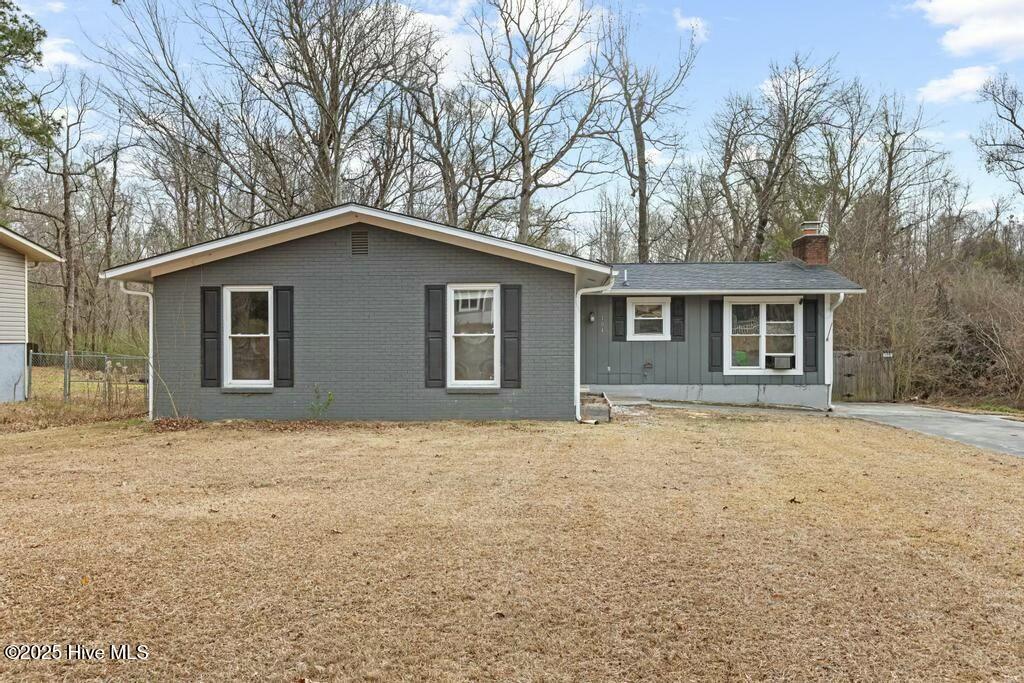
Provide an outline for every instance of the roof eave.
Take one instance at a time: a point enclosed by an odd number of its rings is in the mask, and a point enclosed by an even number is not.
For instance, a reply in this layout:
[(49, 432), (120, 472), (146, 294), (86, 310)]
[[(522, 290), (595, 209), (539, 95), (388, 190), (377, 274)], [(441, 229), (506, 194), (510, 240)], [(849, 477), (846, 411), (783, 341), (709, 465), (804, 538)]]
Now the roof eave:
[(46, 262), (53, 262), (60, 263), (65, 262), (63, 258), (57, 254), (7, 228), (0, 226), (0, 243), (9, 248), (23, 255), (29, 260), (39, 263)]
[(106, 270), (99, 275), (104, 278), (149, 283), (156, 276), (267, 247), (301, 237), (362, 222), (451, 244), (573, 273), (588, 272), (608, 277), (612, 274), (612, 266), (476, 233), (394, 213), (357, 205), (346, 205), (341, 207), (203, 244), (152, 257)]
[(847, 288), (754, 289), (646, 289), (623, 287), (609, 289), (601, 295), (635, 295), (642, 296), (665, 295), (727, 295), (731, 296), (746, 295), (795, 295), (802, 294), (806, 295), (829, 294), (865, 294), (867, 290), (862, 288), (853, 289)]

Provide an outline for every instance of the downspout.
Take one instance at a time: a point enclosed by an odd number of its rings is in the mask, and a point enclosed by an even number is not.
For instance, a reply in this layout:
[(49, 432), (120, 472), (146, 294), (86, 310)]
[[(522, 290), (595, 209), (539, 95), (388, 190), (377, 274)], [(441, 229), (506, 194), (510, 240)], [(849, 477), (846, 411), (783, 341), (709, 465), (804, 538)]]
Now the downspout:
[[(845, 293), (839, 293), (835, 305), (826, 305), (826, 318), (825, 325), (826, 329), (825, 348), (825, 382), (828, 392), (828, 401), (827, 410), (832, 412), (833, 408), (832, 395), (834, 363), (834, 353), (833, 349), (834, 341), (834, 311), (845, 301)], [(832, 296), (827, 296), (826, 299), (830, 300)]]
[(577, 422), (582, 422), (581, 409), (581, 309), (581, 299), (583, 295), (596, 294), (609, 290), (614, 283), (616, 271), (611, 271), (606, 284), (577, 290), (574, 301), (574, 385), (575, 407), (575, 418)]
[(121, 291), (128, 295), (145, 297), (148, 302), (147, 306), (148, 312), (148, 354), (147, 358), (148, 370), (148, 411), (149, 419), (153, 420), (154, 382), (154, 361), (153, 352), (154, 348), (153, 329), (153, 298), (151, 292), (131, 290), (127, 288), (125, 281), (119, 281), (119, 286)]

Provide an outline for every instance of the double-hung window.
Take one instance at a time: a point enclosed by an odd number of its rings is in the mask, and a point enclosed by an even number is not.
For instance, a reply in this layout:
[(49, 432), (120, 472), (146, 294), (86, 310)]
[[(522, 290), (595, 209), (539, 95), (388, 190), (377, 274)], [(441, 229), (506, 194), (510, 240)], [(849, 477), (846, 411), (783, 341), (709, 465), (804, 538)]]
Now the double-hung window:
[(802, 345), (799, 341), (802, 334), (802, 305), (800, 297), (727, 297), (724, 301), (724, 321), (725, 325), (724, 344), (725, 374), (802, 374)]
[(447, 385), (451, 387), (498, 387), (500, 382), (498, 369), (500, 365), (500, 339), (497, 333), (500, 323), (500, 287), (496, 284), (453, 284), (447, 286), (447, 375)]
[(670, 322), (670, 297), (628, 297), (627, 302), (627, 341), (662, 341), (671, 339)]
[(273, 386), (271, 371), (273, 350), (271, 335), (273, 314), (272, 286), (232, 286), (223, 288), (223, 329), (227, 332), (224, 336), (224, 387), (266, 387)]

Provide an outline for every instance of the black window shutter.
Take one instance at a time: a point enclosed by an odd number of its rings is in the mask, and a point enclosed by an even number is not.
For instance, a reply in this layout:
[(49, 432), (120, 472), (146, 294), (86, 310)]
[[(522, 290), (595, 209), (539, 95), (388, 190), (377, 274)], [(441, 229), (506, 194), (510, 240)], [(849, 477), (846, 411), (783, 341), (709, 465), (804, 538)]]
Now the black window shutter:
[(507, 388), (521, 388), (521, 293), (521, 285), (501, 285), (501, 372), (501, 386)]
[(627, 322), (626, 301), (626, 297), (612, 297), (612, 337), (613, 341), (626, 341), (627, 336), (626, 331)]
[(290, 286), (273, 287), (274, 301), (274, 383), (274, 387), (294, 387), (294, 288)]
[(445, 361), (446, 353), (445, 343), (446, 331), (445, 319), (446, 315), (446, 285), (428, 285), (425, 289), (425, 387), (444, 387), (446, 383)]
[(201, 287), (201, 387), (219, 387), (221, 382), (221, 322), (222, 318), (221, 299), (221, 287)]
[(675, 341), (685, 341), (685, 297), (671, 297), (670, 320), (671, 340)]
[(709, 303), (709, 372), (723, 372), (723, 299), (711, 299)]
[(817, 372), (818, 309), (818, 300), (814, 298), (805, 298), (803, 302), (803, 345), (803, 363), (805, 372)]

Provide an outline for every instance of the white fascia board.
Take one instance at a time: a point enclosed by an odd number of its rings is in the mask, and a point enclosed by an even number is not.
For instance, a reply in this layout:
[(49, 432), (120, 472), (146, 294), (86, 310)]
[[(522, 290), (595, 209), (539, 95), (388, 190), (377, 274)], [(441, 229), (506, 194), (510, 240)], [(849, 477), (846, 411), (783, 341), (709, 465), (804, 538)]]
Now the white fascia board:
[(60, 256), (4, 227), (0, 225), (0, 243), (17, 252), (23, 255), (28, 259), (34, 262), (62, 262), (65, 260)]
[(620, 288), (605, 291), (598, 294), (600, 296), (619, 296), (624, 295), (639, 296), (698, 295), (721, 296), (791, 296), (829, 294), (866, 294), (866, 289), (795, 289), (773, 290), (766, 289), (760, 290), (687, 290), (680, 289), (672, 290), (662, 289), (656, 290), (646, 289)]
[(110, 269), (100, 275), (104, 278), (141, 281), (150, 281), (153, 277), (252, 251), (295, 239), (357, 223), (364, 223), (530, 263), (574, 273), (579, 271), (595, 273), (608, 277), (613, 272), (610, 266), (493, 237), (369, 207), (347, 205), (246, 232)]

